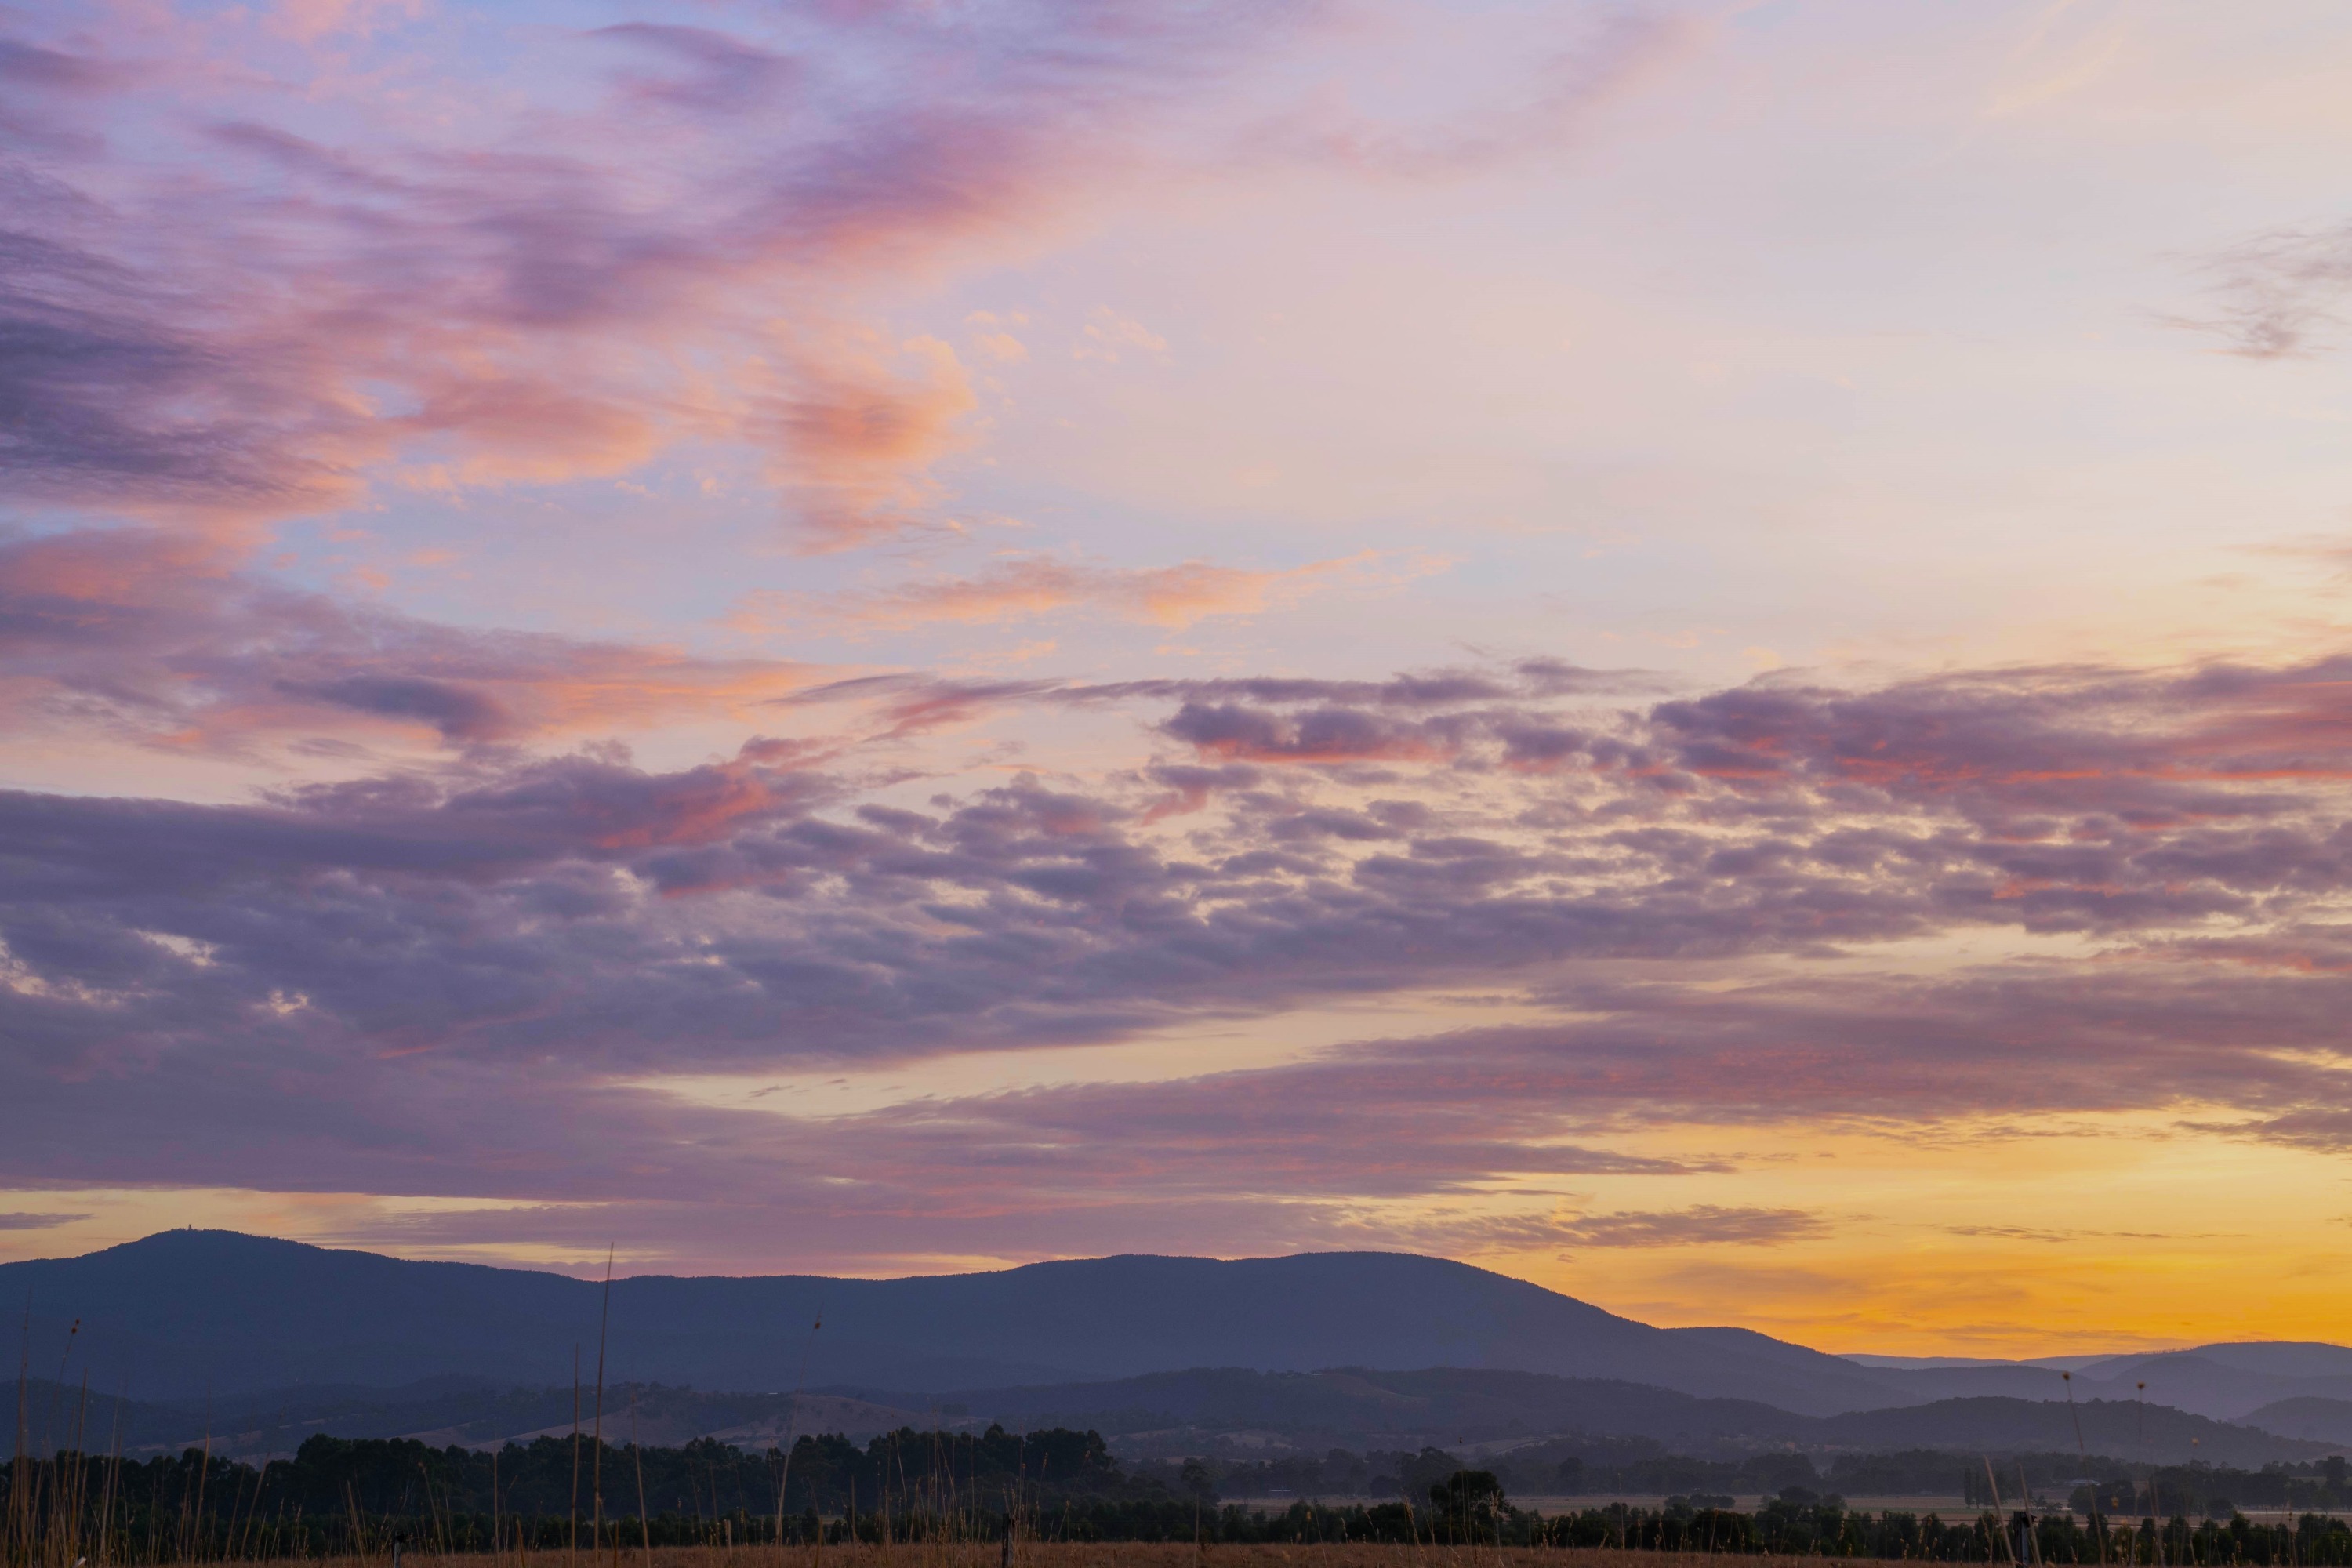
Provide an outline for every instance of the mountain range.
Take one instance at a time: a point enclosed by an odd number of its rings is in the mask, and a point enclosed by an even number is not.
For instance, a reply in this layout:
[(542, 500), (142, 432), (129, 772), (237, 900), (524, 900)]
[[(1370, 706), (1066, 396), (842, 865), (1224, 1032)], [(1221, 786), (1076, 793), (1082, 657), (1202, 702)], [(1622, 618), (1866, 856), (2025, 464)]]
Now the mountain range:
[[(1137, 1256), (1036, 1264), (996, 1272), (894, 1279), (635, 1277), (612, 1282), (605, 1359), (618, 1374), (641, 1381), (762, 1392), (860, 1383), (921, 1391), (1104, 1380), (1201, 1365), (1302, 1372), (1332, 1366), (1492, 1368), (1641, 1383), (1710, 1396), (1754, 1399), (1808, 1415), (1874, 1407), (1904, 1396), (1885, 1373), (1739, 1329), (1657, 1329), (1522, 1281), (1452, 1261), (1402, 1254), (1335, 1253), (1234, 1261)], [(570, 1383), (575, 1349), (593, 1370), (604, 1310), (602, 1286), (554, 1274), (470, 1264), (410, 1261), (224, 1232), (175, 1231), (78, 1258), (0, 1265), (0, 1300), (30, 1300), (36, 1344), (62, 1344), (71, 1321), (83, 1324), (75, 1355), (98, 1385), (163, 1400), (328, 1384), (394, 1385), (454, 1373), (548, 1387)]]
[(2076, 1447), (2165, 1462), (2198, 1456), (2230, 1464), (2302, 1457), (2352, 1436), (2352, 1351), (2332, 1345), (2252, 1343), (2067, 1363), (1979, 1363), (1943, 1364), (1845, 1359), (1738, 1328), (1654, 1328), (1525, 1282), (1454, 1262), (1404, 1254), (1340, 1253), (1239, 1260), (1125, 1256), (905, 1280), (637, 1276), (602, 1284), (532, 1270), (404, 1260), (225, 1232), (173, 1231), (79, 1258), (0, 1264), (0, 1300), (28, 1303), (27, 1363), (60, 1382), (132, 1395), (145, 1432), (237, 1429), (260, 1449), (289, 1447), (304, 1430), (484, 1442), (561, 1425), (575, 1368), (641, 1389), (649, 1442), (714, 1434), (746, 1442), (785, 1431), (988, 1420), (1094, 1426), (1109, 1435), (1270, 1429), (1339, 1445), (1583, 1429), (1696, 1446)]

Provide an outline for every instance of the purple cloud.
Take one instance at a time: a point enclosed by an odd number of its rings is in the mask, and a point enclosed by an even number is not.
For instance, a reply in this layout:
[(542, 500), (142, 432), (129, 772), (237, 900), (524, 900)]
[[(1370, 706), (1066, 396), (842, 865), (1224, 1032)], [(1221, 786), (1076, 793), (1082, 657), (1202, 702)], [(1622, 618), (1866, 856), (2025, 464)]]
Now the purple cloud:
[[(818, 545), (853, 543), (918, 524), (929, 465), (951, 449), (971, 396), (950, 353), (884, 354), (827, 314), (839, 286), (999, 233), (1055, 205), (1150, 114), (1295, 24), (1293, 6), (1046, 5), (1005, 12), (772, 17), (770, 42), (667, 22), (631, 21), (596, 30), (477, 100), (473, 133), (455, 146), (430, 116), (408, 118), (403, 92), (351, 94), (341, 74), (356, 38), (315, 54), (276, 39), (238, 58), (235, 118), (219, 113), (224, 62), (186, 53), (139, 61), (37, 37), (0, 39), (0, 79), (45, 112), (0, 116), (8, 223), (0, 237), (1, 497), (222, 528), (347, 503), (387, 464), (427, 464), (459, 483), (532, 482), (627, 471), (673, 442), (719, 440), (753, 448)], [(712, 351), (689, 388), (672, 369), (690, 344)], [(151, 129), (157, 117), (208, 126), (201, 137)]]
[[(1661, 1117), (1730, 1126), (1796, 1117), (1874, 1126), (1966, 1115), (2231, 1107), (2233, 1134), (2330, 1148), (2352, 953), (2326, 915), (2352, 876), (2342, 805), (2352, 732), (2336, 661), (2274, 670), (2021, 670), (1848, 691), (1779, 682), (1612, 712), (1504, 675), (1369, 684), (1351, 708), (1312, 685), (1111, 696), (1035, 682), (961, 688), (900, 679), (824, 693), (881, 707), (887, 731), (945, 703), (1157, 708), (1168, 740), (1219, 758), (1234, 733), (1275, 737), (1241, 762), (1168, 759), (1091, 787), (1026, 778), (908, 807), (875, 799), (836, 748), (757, 742), (726, 762), (652, 773), (605, 752), (541, 760), (478, 749), (452, 767), (295, 790), (245, 806), (0, 795), (0, 1043), (11, 1078), (6, 1179), (241, 1183), (481, 1195), (667, 1215), (704, 1194), (792, 1211), (845, 1238), (883, 1214), (938, 1215), (893, 1232), (919, 1251), (962, 1215), (1003, 1235), (1108, 1238), (1119, 1226), (1195, 1238), (1210, 1222), (1276, 1244), (1364, 1237), (1362, 1204), (1454, 1195), (1515, 1175), (1681, 1170), (1612, 1151), (1623, 1127)], [(635, 1086), (665, 1075), (797, 1073), (996, 1049), (1132, 1039), (1168, 1026), (1433, 990), (1506, 996), (1558, 1020), (1350, 1044), (1286, 1067), (920, 1101), (811, 1123), (677, 1100)], [(414, 656), (311, 680), (306, 701), (462, 731), (513, 721), (450, 693), (523, 689), (497, 658), (578, 659), (579, 648), (459, 642), (470, 681)], [(1867, 950), (1885, 939), (2000, 927), (2096, 937), (2105, 963), (1822, 975), (1753, 962)], [(1332, 712), (1354, 716), (1327, 733), (1444, 735), (1368, 784), (1302, 742)], [(1673, 1210), (1692, 1237), (1799, 1235), (1798, 1221)], [(230, 690), (289, 680), (266, 637), (209, 674)], [(27, 664), (70, 668), (78, 644), (37, 613), (18, 619)], [(1582, 1246), (1638, 1239), (1646, 1218), (1601, 1215)], [(1572, 736), (1532, 764), (1528, 735)], [(1052, 1194), (1108, 1194), (1081, 1214)]]
[(790, 59), (715, 30), (681, 25), (632, 22), (594, 29), (590, 36), (625, 45), (684, 68), (681, 74), (665, 78), (629, 78), (627, 88), (645, 99), (678, 108), (709, 111), (732, 110), (756, 104), (788, 88), (797, 72)]
[(2172, 318), (2173, 324), (2221, 336), (2231, 345), (2229, 352), (2249, 359), (2270, 360), (2303, 357), (2326, 346), (2326, 331), (2339, 324), (2336, 310), (2352, 286), (2352, 225), (2326, 229), (2282, 229), (2254, 237), (2210, 257), (2204, 266), (2222, 306), (2217, 318)]
[(282, 587), (234, 569), (235, 553), (178, 534), (125, 528), (10, 538), (0, 532), (0, 654), (8, 679), (0, 704), (22, 727), (103, 731), (173, 749), (236, 752), (268, 739), (391, 740), (425, 731), (447, 746), (473, 746), (564, 734), (648, 717), (746, 711), (805, 683), (799, 668), (772, 660), (701, 658), (666, 649), (536, 634), (458, 630), (373, 607)]
[(1590, 1247), (1646, 1247), (1698, 1245), (1773, 1246), (1826, 1235), (1830, 1227), (1822, 1216), (1802, 1210), (1698, 1205), (1684, 1210), (1657, 1212), (1631, 1211), (1586, 1215), (1561, 1223), (1553, 1229), (1558, 1239), (1571, 1246)]

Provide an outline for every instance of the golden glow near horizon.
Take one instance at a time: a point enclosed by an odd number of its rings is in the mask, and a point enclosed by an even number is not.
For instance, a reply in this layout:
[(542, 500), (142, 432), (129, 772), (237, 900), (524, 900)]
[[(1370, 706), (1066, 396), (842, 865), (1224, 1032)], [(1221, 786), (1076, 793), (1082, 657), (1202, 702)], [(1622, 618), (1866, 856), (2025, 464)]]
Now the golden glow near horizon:
[[(2340, 1239), (2352, 1194), (2337, 1159), (2185, 1131), (2198, 1107), (2160, 1115), (1998, 1119), (1938, 1131), (1828, 1132), (1791, 1126), (1737, 1138), (1741, 1172), (1689, 1188), (1691, 1202), (1822, 1211), (1834, 1216), (1822, 1233), (1768, 1249), (1592, 1249), (1509, 1271), (1662, 1325), (1727, 1321), (1837, 1352), (2021, 1357), (2252, 1339), (2342, 1340), (2352, 1255)], [(2269, 1194), (2257, 1208), (2242, 1201), (2249, 1191)]]
[[(1363, 1205), (1346, 1219), (1361, 1242), (1450, 1255), (1659, 1326), (1737, 1325), (1832, 1352), (2012, 1358), (2164, 1349), (2231, 1340), (2343, 1340), (2352, 1259), (2340, 1234), (2352, 1223), (2352, 1178), (2335, 1157), (2269, 1146), (2209, 1131), (2233, 1113), (2221, 1105), (2151, 1114), (1968, 1119), (1931, 1131), (1784, 1122), (1620, 1134), (1610, 1142), (1622, 1152), (1729, 1168), (1680, 1176), (1508, 1177), (1439, 1202)], [(404, 1234), (454, 1215), (487, 1217), (542, 1205), (339, 1194), (100, 1191), (0, 1193), (5, 1209), (83, 1216), (48, 1230), (0, 1235), (0, 1259), (69, 1255), (182, 1224), (215, 1226), (391, 1254), (595, 1274), (604, 1255), (591, 1243), (404, 1243)], [(719, 1272), (833, 1272), (868, 1278), (1000, 1268), (1048, 1257), (984, 1252), (884, 1258), (787, 1257)], [(1482, 1220), (1549, 1223), (1557, 1234), (1539, 1248), (1444, 1246)], [(623, 1272), (698, 1272), (656, 1248), (622, 1258)], [(2256, 1209), (2241, 1201), (2248, 1191), (2270, 1194)]]

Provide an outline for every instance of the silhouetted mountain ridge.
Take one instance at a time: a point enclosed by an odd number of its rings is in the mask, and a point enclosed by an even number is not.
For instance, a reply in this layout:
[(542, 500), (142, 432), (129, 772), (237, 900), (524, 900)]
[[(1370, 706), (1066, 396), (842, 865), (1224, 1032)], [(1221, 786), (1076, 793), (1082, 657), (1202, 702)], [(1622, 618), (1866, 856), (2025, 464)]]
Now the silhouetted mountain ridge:
[[(1406, 1254), (1335, 1253), (1239, 1260), (1133, 1256), (1047, 1263), (988, 1273), (898, 1279), (638, 1277), (614, 1281), (608, 1361), (617, 1377), (760, 1392), (857, 1382), (919, 1391), (1099, 1380), (1204, 1365), (1297, 1372), (1343, 1364), (1391, 1368), (1460, 1366), (1617, 1379), (1818, 1413), (1872, 1407), (1897, 1396), (1876, 1374), (1834, 1356), (1765, 1340), (1766, 1354), (1733, 1331), (1657, 1329), (1528, 1283), (1458, 1263)], [(83, 1321), (77, 1353), (104, 1385), (165, 1399), (327, 1383), (393, 1385), (447, 1373), (542, 1386), (569, 1383), (573, 1348), (597, 1343), (600, 1286), (551, 1273), (467, 1264), (415, 1262), (223, 1232), (179, 1231), (79, 1258), (0, 1265), (0, 1299), (33, 1300), (37, 1342), (63, 1341), (70, 1320)]]
[[(1241, 1260), (1131, 1256), (1045, 1263), (992, 1272), (898, 1279), (635, 1277), (613, 1282), (606, 1361), (611, 1381), (769, 1396), (797, 1389), (884, 1390), (893, 1410), (997, 1400), (1004, 1415), (1138, 1410), (1232, 1425), (1244, 1417), (1109, 1391), (1118, 1380), (1158, 1380), (1153, 1389), (1223, 1387), (1227, 1400), (1293, 1402), (1282, 1423), (1300, 1431), (1334, 1423), (1355, 1434), (1496, 1420), (1574, 1428), (1605, 1406), (1624, 1431), (1668, 1436), (1765, 1431), (1741, 1406), (1817, 1418), (1871, 1412), (1893, 1434), (1892, 1407), (1939, 1404), (1958, 1421), (1969, 1401), (2164, 1406), (2231, 1421), (2288, 1400), (2352, 1392), (2352, 1351), (2324, 1344), (2240, 1344), (2083, 1362), (2069, 1386), (2052, 1365), (1867, 1366), (1738, 1328), (1654, 1328), (1531, 1284), (1453, 1261), (1393, 1253), (1331, 1253)], [(0, 1265), (0, 1299), (31, 1302), (36, 1365), (73, 1335), (71, 1375), (144, 1400), (299, 1404), (321, 1421), (415, 1421), (400, 1430), (511, 1426), (468, 1390), (567, 1387), (576, 1351), (593, 1370), (604, 1295), (597, 1283), (530, 1269), (399, 1259), (225, 1232), (172, 1231), (81, 1258)], [(1343, 1398), (1336, 1367), (1379, 1379)], [(1288, 1382), (1215, 1384), (1216, 1370)], [(2332, 1412), (2297, 1407), (2293, 1418), (2326, 1426)], [(421, 1409), (444, 1394), (454, 1414), (427, 1419)], [(420, 1407), (402, 1415), (353, 1414), (385, 1405)], [(2047, 1409), (2005, 1420), (2048, 1422)]]

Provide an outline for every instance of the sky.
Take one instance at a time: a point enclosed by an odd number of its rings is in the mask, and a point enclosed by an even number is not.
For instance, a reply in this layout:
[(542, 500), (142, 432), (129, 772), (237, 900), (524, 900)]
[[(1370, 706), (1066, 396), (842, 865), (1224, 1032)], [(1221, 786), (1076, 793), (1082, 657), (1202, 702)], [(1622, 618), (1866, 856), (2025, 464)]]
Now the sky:
[(903, 1275), (1109, 1253), (1401, 1248), (1465, 1259), (1660, 1324), (1737, 1323), (1832, 1350), (1998, 1355), (2352, 1333), (2352, 13), (2323, 2), (1417, 4), (1405, 0), (692, 0), (662, 8), (405, 0), (9, 0), (0, 17), (0, 1259), (78, 1254), (183, 1224), (569, 1271)]

